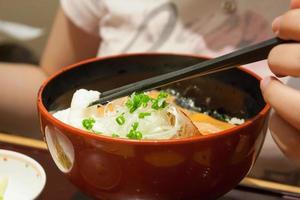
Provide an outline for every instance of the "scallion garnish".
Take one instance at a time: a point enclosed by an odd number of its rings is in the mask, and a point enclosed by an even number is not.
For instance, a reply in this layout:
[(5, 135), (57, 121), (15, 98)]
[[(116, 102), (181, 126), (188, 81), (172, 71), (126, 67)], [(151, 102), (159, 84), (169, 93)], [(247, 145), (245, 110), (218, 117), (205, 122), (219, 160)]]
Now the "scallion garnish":
[(151, 99), (149, 96), (144, 93), (133, 93), (130, 98), (130, 99), (127, 100), (126, 105), (130, 112), (131, 113), (132, 113), (140, 107), (143, 106), (143, 107), (147, 107), (148, 103)]
[(157, 110), (165, 108), (168, 104), (166, 101), (166, 99), (168, 96), (168, 94), (166, 92), (162, 91), (161, 90), (157, 98), (152, 100), (152, 104), (151, 108)]
[(144, 117), (149, 116), (152, 114), (148, 112), (142, 112), (140, 113), (139, 113), (138, 117), (141, 119), (146, 118)]
[(159, 99), (163, 98), (167, 98), (168, 97), (168, 93), (163, 91), (160, 91), (159, 95), (158, 96)]
[(92, 129), (95, 123), (95, 119), (91, 118), (86, 118), (88, 119), (83, 119), (82, 121), (82, 125), (85, 129), (89, 130), (93, 130)]
[(122, 125), (126, 122), (125, 121), (124, 113), (123, 113), (116, 118), (116, 122), (120, 125)]
[(112, 137), (120, 137), (118, 134), (114, 133), (112, 133)]
[(132, 125), (132, 130), (137, 130), (137, 129), (139, 125), (139, 123), (138, 122), (134, 122)]
[(134, 124), (133, 122), (132, 128), (126, 136), (130, 139), (142, 139), (143, 136), (141, 132), (137, 130), (139, 124), (140, 123), (136, 122)]

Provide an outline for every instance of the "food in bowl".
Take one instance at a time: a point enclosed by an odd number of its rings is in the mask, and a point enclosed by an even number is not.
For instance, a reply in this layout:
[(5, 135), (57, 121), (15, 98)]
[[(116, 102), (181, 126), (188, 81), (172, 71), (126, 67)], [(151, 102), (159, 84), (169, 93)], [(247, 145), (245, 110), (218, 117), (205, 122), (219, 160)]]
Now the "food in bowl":
[[(110, 102), (104, 105), (101, 104), (89, 107), (91, 103), (99, 98), (100, 92), (91, 90), (79, 89), (73, 95), (70, 108), (54, 112), (53, 116), (65, 123), (92, 133), (115, 137), (134, 139), (164, 139), (181, 138), (214, 133), (231, 128), (244, 122), (244, 119), (231, 118), (227, 115), (222, 115), (223, 122), (208, 115), (208, 112), (202, 113), (195, 111), (186, 109), (176, 104), (176, 98), (180, 98), (180, 95), (172, 90), (166, 91), (159, 91), (155, 90), (148, 92), (134, 93), (130, 96), (117, 99)], [(193, 102), (190, 98), (189, 103), (190, 107), (194, 106)], [(216, 111), (212, 113), (216, 114)]]

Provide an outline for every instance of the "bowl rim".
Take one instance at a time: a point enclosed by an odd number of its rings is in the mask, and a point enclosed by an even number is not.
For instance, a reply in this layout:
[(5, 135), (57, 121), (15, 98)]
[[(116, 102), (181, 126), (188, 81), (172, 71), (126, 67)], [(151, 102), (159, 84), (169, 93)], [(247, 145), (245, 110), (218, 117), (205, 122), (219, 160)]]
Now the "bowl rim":
[[(64, 67), (46, 79), (40, 87), (38, 92), (37, 105), (40, 119), (42, 114), (53, 124), (60, 129), (66, 130), (70, 133), (80, 136), (87, 137), (91, 139), (102, 140), (100, 141), (108, 142), (138, 145), (161, 145), (168, 144), (173, 145), (177, 144), (194, 143), (194, 142), (212, 140), (219, 138), (228, 136), (234, 134), (239, 130), (242, 130), (247, 128), (261, 117), (268, 114), (271, 108), (268, 103), (262, 108), (258, 114), (244, 122), (243, 124), (212, 134), (207, 135), (195, 136), (185, 138), (169, 139), (159, 139), (135, 140), (124, 138), (117, 138), (109, 136), (98, 134), (93, 134), (87, 131), (76, 128), (61, 121), (57, 119), (52, 115), (47, 110), (43, 103), (42, 98), (42, 94), (47, 84), (61, 74), (74, 68), (79, 67), (84, 64), (87, 64), (92, 62), (115, 58), (134, 56), (166, 55), (183, 56), (197, 58), (211, 59), (209, 57), (200, 55), (192, 54), (174, 53), (162, 52), (149, 52), (143, 53), (125, 53), (87, 59)], [(247, 69), (243, 68), (239, 65), (238, 69), (246, 73), (255, 78), (259, 81), (263, 79), (259, 75)], [(40, 120), (40, 126), (42, 126), (41, 119)]]

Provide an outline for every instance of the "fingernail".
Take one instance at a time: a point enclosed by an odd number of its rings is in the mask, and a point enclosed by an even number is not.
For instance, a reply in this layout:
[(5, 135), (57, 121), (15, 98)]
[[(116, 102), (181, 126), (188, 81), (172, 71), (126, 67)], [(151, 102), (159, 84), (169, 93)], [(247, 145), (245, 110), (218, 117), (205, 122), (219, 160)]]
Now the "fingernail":
[(266, 88), (268, 84), (269, 84), (272, 79), (273, 78), (269, 76), (264, 78), (260, 81), (260, 86), (261, 90), (265, 90), (263, 89)]
[(279, 31), (280, 23), (282, 18), (283, 17), (279, 16), (275, 18), (272, 23), (272, 29), (275, 34), (278, 35)]

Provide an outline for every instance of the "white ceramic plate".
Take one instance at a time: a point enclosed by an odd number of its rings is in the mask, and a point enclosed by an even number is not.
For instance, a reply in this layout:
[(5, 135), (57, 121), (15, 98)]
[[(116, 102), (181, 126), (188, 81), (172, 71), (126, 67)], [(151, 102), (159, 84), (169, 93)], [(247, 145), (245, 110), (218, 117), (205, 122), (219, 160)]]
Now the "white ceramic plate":
[(45, 185), (46, 181), (46, 175), (44, 170), (40, 164), (31, 158), (23, 154), (17, 152), (6, 150), (0, 149), (0, 185), (3, 184), (7, 186), (4, 192), (4, 200), (31, 200), (37, 198), (43, 189)]

